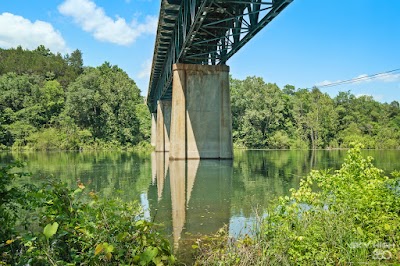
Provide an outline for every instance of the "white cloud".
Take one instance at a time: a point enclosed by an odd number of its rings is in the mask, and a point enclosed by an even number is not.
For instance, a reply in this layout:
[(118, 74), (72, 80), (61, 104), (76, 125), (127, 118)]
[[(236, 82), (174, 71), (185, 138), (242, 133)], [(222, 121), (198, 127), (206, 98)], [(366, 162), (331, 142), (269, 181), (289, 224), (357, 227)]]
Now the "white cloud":
[(324, 86), (332, 83), (332, 82), (328, 80), (324, 80), (324, 81), (319, 82), (314, 85), (314, 86), (319, 87), (320, 86)]
[(387, 74), (379, 74), (376, 79), (377, 79), (384, 82), (395, 82), (400, 81), (400, 74), (397, 74), (389, 73)]
[(400, 81), (400, 74), (392, 73), (381, 73), (383, 74), (373, 75), (361, 74), (354, 78), (355, 80), (356, 78), (356, 82), (353, 83), (357, 84), (371, 82), (375, 81), (376, 83), (377, 81), (389, 83), (392, 82)]
[(59, 31), (56, 31), (50, 23), (38, 20), (34, 22), (32, 22), (24, 17), (5, 12), (0, 15), (0, 47), (7, 48), (11, 48), (19, 46), (31, 50), (36, 48), (40, 45), (42, 45), (54, 52), (59, 52), (64, 53), (69, 52), (65, 41)]
[(314, 86), (318, 87), (322, 86), (326, 86), (331, 84), (341, 82), (341, 80), (334, 81), (324, 80), (324, 81), (316, 83)]
[(58, 8), (59, 12), (64, 15), (72, 17), (74, 20), (84, 31), (89, 32), (93, 35), (95, 39), (106, 42), (114, 43), (120, 45), (130, 45), (140, 36), (144, 34), (155, 34), (157, 26), (157, 18), (152, 16), (147, 16), (144, 23), (139, 23), (136, 19), (127, 24), (125, 19), (117, 16), (114, 20), (108, 16), (107, 16), (103, 8), (99, 7), (91, 0), (65, 0)]
[(353, 83), (358, 84), (365, 82), (369, 82), (371, 80), (369, 79), (368, 81), (368, 75), (366, 74), (361, 74), (357, 76), (353, 78), (352, 77), (352, 81), (354, 78), (355, 82)]
[(147, 59), (141, 66), (141, 71), (137, 74), (138, 78), (143, 79), (149, 79), (150, 77), (152, 62), (152, 60), (151, 59)]
[(373, 75), (361, 74), (349, 80), (344, 81), (340, 80), (334, 81), (325, 80), (321, 82), (316, 83), (315, 85), (316, 87), (320, 87), (332, 85), (333, 86), (337, 83), (341, 83), (337, 85), (356, 84), (357, 84), (373, 82), (383, 82), (387, 83), (400, 81), (400, 72), (399, 74), (393, 73), (381, 73), (383, 74)]

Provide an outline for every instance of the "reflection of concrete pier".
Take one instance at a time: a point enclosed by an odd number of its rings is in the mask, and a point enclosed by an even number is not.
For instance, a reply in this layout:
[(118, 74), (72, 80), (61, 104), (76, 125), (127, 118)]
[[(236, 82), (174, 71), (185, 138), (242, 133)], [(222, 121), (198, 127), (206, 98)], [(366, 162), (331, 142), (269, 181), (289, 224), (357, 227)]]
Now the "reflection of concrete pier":
[(232, 189), (232, 178), (233, 172), (232, 161), (208, 160), (201, 160), (196, 173), (195, 174), (195, 180), (192, 189), (186, 217), (186, 224), (184, 233), (187, 232), (193, 234), (206, 234), (213, 233), (226, 224), (229, 224), (230, 212), (230, 201)]
[(185, 184), (186, 168), (185, 161), (175, 161), (171, 162), (170, 169), (170, 181), (171, 191), (172, 213), (173, 233), (174, 245), (176, 249), (183, 229), (185, 224), (186, 212), (186, 193)]
[(156, 164), (152, 167), (157, 169), (157, 182), (158, 198), (151, 201), (158, 202), (157, 206), (158, 210), (155, 216), (155, 221), (172, 227), (166, 230), (171, 232), (175, 248), (187, 246), (178, 243), (191, 240), (191, 235), (208, 234), (213, 233), (226, 224), (229, 224), (230, 212), (230, 195), (232, 188), (231, 180), (233, 172), (232, 161), (228, 160), (173, 160), (168, 162), (167, 156), (161, 156), (165, 153), (156, 153)]
[(168, 172), (169, 164), (169, 158), (168, 153), (164, 153), (163, 151), (162, 153), (156, 152), (158, 153), (153, 153), (156, 160), (155, 163), (155, 168), (153, 164), (152, 165), (152, 172), (156, 172), (156, 179), (158, 195), (158, 201), (160, 201), (162, 197), (164, 187), (164, 183)]

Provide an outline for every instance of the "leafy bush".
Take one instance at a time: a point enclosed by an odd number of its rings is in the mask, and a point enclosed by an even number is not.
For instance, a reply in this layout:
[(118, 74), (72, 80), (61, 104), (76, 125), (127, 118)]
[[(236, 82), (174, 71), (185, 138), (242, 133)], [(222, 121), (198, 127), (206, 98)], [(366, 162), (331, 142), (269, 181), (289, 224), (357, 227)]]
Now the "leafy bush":
[[(8, 188), (14, 176), (10, 171), (12, 166), (1, 169), (2, 186), (0, 187), (1, 197), (1, 219), (7, 230), (1, 230), (0, 251), (0, 264), (23, 265), (160, 265), (173, 264), (175, 260), (168, 241), (157, 232), (157, 226), (149, 221), (144, 220), (139, 204), (135, 202), (127, 203), (117, 199), (113, 200), (101, 199), (93, 192), (86, 192), (83, 184), (78, 184), (78, 188), (74, 190), (70, 189), (58, 180), (53, 178), (46, 181), (39, 187), (24, 187), (26, 195), (22, 195), (16, 187)], [(3, 216), (5, 212), (14, 214)], [(14, 205), (18, 205), (18, 208), (10, 208)]]
[[(10, 239), (15, 233), (14, 226), (18, 218), (18, 211), (25, 196), (25, 192), (22, 187), (14, 186), (10, 185), (16, 179), (26, 174), (16, 171), (12, 171), (13, 168), (22, 166), (22, 163), (16, 162), (6, 166), (0, 166), (0, 225), (1, 223), (0, 232), (0, 238), (2, 243), (4, 239)], [(0, 253), (2, 246), (0, 242)]]
[(383, 171), (373, 166), (371, 157), (363, 158), (360, 153), (361, 145), (357, 146), (348, 151), (348, 155), (340, 169), (332, 173), (328, 171), (314, 171), (306, 178), (302, 180), (299, 189), (291, 191), (291, 196), (281, 197), (268, 209), (255, 230), (253, 237), (245, 236), (240, 239), (233, 241), (224, 233), (201, 240), (194, 246), (197, 250), (197, 265), (313, 265), (380, 264), (384, 262), (400, 263), (400, 177), (399, 172), (393, 173), (394, 178), (389, 178), (383, 175)]

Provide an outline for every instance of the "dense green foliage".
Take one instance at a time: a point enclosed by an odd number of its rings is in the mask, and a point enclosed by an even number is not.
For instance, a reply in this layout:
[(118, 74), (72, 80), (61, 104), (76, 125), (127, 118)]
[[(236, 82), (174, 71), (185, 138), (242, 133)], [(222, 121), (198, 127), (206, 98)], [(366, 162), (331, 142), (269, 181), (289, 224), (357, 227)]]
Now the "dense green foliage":
[(12, 166), (0, 168), (0, 221), (2, 225), (0, 229), (0, 265), (162, 265), (173, 264), (175, 260), (168, 241), (157, 232), (155, 225), (147, 221), (143, 217), (140, 206), (137, 202), (126, 202), (116, 199), (101, 199), (93, 192), (86, 193), (84, 184), (79, 183), (76, 189), (70, 189), (64, 184), (53, 178), (47, 178), (40, 186), (26, 185), (18, 185), (18, 180), (22, 173), (12, 172)]
[(55, 54), (51, 53), (50, 50), (41, 45), (35, 50), (31, 51), (27, 50), (23, 50), (20, 46), (15, 49), (0, 49), (0, 75), (10, 73), (14, 73), (18, 75), (23, 75), (23, 74), (39, 76), (48, 80), (56, 80), (65, 87), (67, 87), (69, 83), (75, 80), (78, 75), (82, 73), (83, 67), (82, 53), (78, 50), (76, 50), (69, 55), (62, 57), (61, 53)]
[[(130, 147), (141, 143), (147, 145), (150, 137), (150, 115), (137, 86), (122, 69), (107, 63), (95, 68), (83, 66), (82, 54), (78, 49), (63, 57), (59, 54), (55, 55), (43, 46), (39, 46), (35, 51), (24, 50), (20, 47), (7, 50), (0, 49), (0, 59), (2, 63), (0, 67), (0, 148), (47, 150), (54, 149), (62, 149), (67, 150)], [(238, 147), (255, 148), (290, 149), (348, 148), (350, 143), (355, 141), (364, 143), (366, 148), (388, 149), (400, 149), (400, 107), (398, 102), (394, 100), (391, 104), (377, 102), (370, 96), (357, 97), (349, 92), (342, 92), (333, 98), (317, 89), (298, 89), (288, 84), (281, 90), (276, 84), (266, 83), (260, 78), (249, 77), (244, 80), (231, 79), (231, 94), (234, 144)]]
[(281, 90), (276, 84), (266, 83), (260, 78), (254, 77), (249, 77), (244, 80), (231, 79), (231, 94), (234, 142), (236, 146), (250, 148), (271, 148), (275, 149), (286, 148), (296, 149), (339, 148), (348, 148), (350, 143), (354, 141), (364, 143), (366, 148), (391, 149), (400, 149), (400, 111), (399, 104), (396, 100), (389, 104), (376, 102), (371, 96), (363, 96), (357, 97), (349, 92), (342, 92), (332, 99), (328, 94), (324, 94), (317, 87), (311, 90), (303, 89), (296, 89), (288, 84)]
[(0, 70), (0, 148), (47, 150), (55, 149), (74, 150), (78, 149), (131, 147), (149, 139), (150, 129), (150, 114), (144, 111), (146, 107), (137, 86), (122, 69), (107, 63), (95, 68), (91, 67), (83, 67), (82, 55), (79, 50), (63, 57), (59, 54), (55, 55), (43, 46), (39, 46), (36, 50), (32, 51), (20, 49), (0, 50), (0, 59), (2, 63)]
[(198, 250), (197, 265), (333, 265), (360, 264), (377, 265), (385, 262), (400, 263), (400, 172), (393, 172), (394, 178), (389, 178), (383, 175), (383, 171), (373, 166), (371, 157), (363, 158), (360, 153), (360, 145), (348, 151), (348, 156), (340, 169), (332, 173), (328, 171), (314, 171), (306, 178), (301, 181), (299, 189), (292, 189), (290, 197), (282, 197), (269, 207), (264, 215), (260, 219), (251, 237), (247, 235), (235, 241), (229, 238), (226, 230), (222, 229), (215, 235), (198, 241), (194, 248)]
[[(23, 201), (24, 196), (26, 191), (22, 188), (17, 188), (10, 185), (15, 181), (16, 177), (20, 177), (24, 175), (23, 173), (19, 172), (11, 173), (11, 169), (15, 166), (23, 166), (19, 163), (15, 163), (14, 165), (10, 165), (4, 166), (0, 168), (0, 224), (2, 225), (0, 228), (0, 238), (2, 242), (13, 234), (12, 226), (18, 218), (17, 214), (19, 210), (20, 205)], [(0, 246), (4, 243), (0, 243)]]

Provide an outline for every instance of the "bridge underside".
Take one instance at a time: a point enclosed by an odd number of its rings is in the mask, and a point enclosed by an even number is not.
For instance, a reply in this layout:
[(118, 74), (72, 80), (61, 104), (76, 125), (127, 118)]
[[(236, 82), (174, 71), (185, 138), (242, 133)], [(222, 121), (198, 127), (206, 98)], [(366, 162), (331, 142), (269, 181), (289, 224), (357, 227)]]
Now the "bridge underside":
[(256, 34), (276, 17), (285, 7), (294, 0), (274, 0), (267, 2), (259, 0), (162, 0), (157, 34), (153, 58), (152, 69), (147, 100), (148, 105), (151, 112), (156, 112), (158, 100), (172, 99), (172, 65), (178, 63), (209, 65), (225, 64), (228, 59), (242, 47)]

